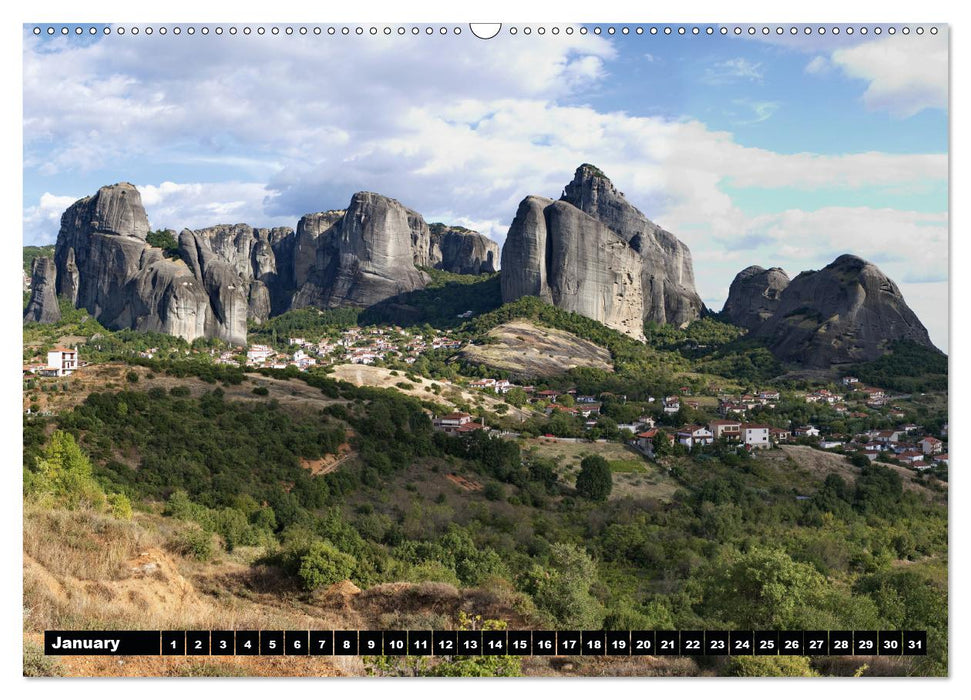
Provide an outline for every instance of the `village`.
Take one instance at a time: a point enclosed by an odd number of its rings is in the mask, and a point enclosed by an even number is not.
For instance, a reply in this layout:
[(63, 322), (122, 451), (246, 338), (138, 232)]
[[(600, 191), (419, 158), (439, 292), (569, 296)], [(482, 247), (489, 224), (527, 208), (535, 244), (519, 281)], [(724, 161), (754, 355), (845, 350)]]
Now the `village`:
[[(722, 441), (748, 451), (772, 448), (782, 443), (797, 442), (825, 450), (861, 455), (872, 462), (881, 458), (895, 460), (918, 471), (938, 466), (948, 467), (946, 448), (947, 425), (943, 425), (940, 436), (930, 434), (920, 426), (912, 423), (899, 423), (894, 428), (870, 429), (851, 435), (829, 431), (813, 425), (793, 425), (782, 427), (748, 419), (750, 414), (757, 411), (760, 418), (771, 416), (781, 401), (780, 391), (765, 390), (737, 396), (718, 395), (717, 413), (719, 417), (678, 426), (660, 424), (658, 412), (642, 414), (635, 422), (616, 425), (631, 445), (649, 458), (656, 459), (659, 444), (679, 445), (688, 450)], [(856, 377), (846, 376), (840, 382), (846, 393), (823, 388), (796, 395), (807, 404), (823, 403), (831, 407), (835, 415), (861, 419), (880, 417), (892, 420), (903, 419), (907, 414), (893, 403), (896, 398), (881, 389), (862, 385)], [(583, 419), (585, 429), (592, 432), (598, 428), (602, 404), (599, 397), (580, 395), (574, 390), (559, 391), (551, 389), (537, 390), (532, 386), (519, 386), (506, 380), (479, 379), (469, 382), (469, 387), (504, 395), (517, 388), (527, 396), (527, 402), (549, 416), (557, 412)], [(675, 418), (684, 406), (697, 412), (703, 407), (699, 401), (676, 395), (660, 398), (648, 397), (648, 404), (660, 404), (660, 414)], [(436, 422), (436, 427), (450, 433), (460, 433), (487, 427), (466, 413), (453, 413)]]
[[(647, 398), (648, 409), (635, 420), (616, 424), (614, 434), (650, 459), (656, 459), (662, 446), (679, 446), (688, 451), (723, 441), (748, 451), (772, 448), (782, 443), (797, 442), (821, 449), (860, 455), (871, 461), (892, 460), (918, 471), (948, 465), (945, 425), (937, 436), (915, 424), (903, 422), (907, 414), (896, 403), (901, 398), (876, 387), (866, 386), (855, 377), (843, 376), (837, 387), (796, 392), (787, 398), (827, 407), (837, 417), (866, 421), (877, 418), (893, 426), (847, 434), (808, 424), (785, 424), (784, 414), (777, 410), (783, 398), (778, 390), (768, 389), (736, 395), (725, 394), (719, 387), (708, 387), (707, 397), (694, 396), (687, 386), (674, 395)], [(223, 350), (210, 349), (194, 351), (209, 354), (212, 363), (256, 369), (260, 368), (309, 370), (314, 367), (342, 364), (370, 365), (391, 361), (412, 364), (425, 352), (443, 349), (455, 351), (463, 344), (444, 331), (428, 336), (398, 328), (354, 328), (315, 342), (301, 337), (287, 337), (285, 352), (263, 343)], [(515, 383), (503, 378), (456, 379), (456, 385), (502, 397), (540, 416), (564, 415), (581, 424), (586, 439), (602, 439), (602, 403), (606, 398), (625, 401), (627, 397), (582, 395), (574, 389), (543, 388)], [(84, 365), (77, 348), (56, 347), (48, 351), (46, 364), (24, 365), (24, 376), (67, 377)], [(461, 411), (434, 417), (435, 428), (453, 435), (488, 429), (483, 418)], [(692, 422), (677, 423), (683, 408), (690, 411)], [(141, 358), (152, 359), (158, 349), (152, 348), (138, 353)]]

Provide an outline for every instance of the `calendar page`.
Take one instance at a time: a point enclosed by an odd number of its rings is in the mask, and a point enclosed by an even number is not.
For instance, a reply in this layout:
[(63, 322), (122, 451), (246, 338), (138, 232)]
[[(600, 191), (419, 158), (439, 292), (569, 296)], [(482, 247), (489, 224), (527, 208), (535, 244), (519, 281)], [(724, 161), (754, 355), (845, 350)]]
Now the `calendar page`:
[(945, 23), (109, 23), (46, 23), (23, 25), (23, 672), (25, 676), (278, 677), (839, 677), (948, 675), (949, 31)]

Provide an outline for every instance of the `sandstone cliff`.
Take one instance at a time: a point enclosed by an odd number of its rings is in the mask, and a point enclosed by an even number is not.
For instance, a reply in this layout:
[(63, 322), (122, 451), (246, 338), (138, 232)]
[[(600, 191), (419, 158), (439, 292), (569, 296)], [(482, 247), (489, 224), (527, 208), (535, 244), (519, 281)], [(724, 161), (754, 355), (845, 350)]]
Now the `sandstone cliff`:
[(522, 200), (502, 250), (502, 286), (504, 303), (531, 294), (562, 308), (580, 313), (640, 339), (645, 320), (682, 326), (700, 317), (706, 310), (695, 289), (690, 251), (676, 237), (653, 223), (627, 201), (600, 170), (588, 164), (580, 166), (558, 202), (532, 195)]
[(128, 182), (101, 188), (96, 195), (77, 201), (63, 215), (53, 260), (36, 267), (37, 287), (24, 319), (50, 321), (59, 318), (56, 294), (64, 296), (76, 306), (86, 308), (106, 327), (165, 332), (192, 340), (199, 337), (219, 338), (232, 343), (245, 343), (247, 320), (260, 322), (293, 308), (353, 306), (367, 307), (394, 296), (425, 287), (429, 277), (420, 269), (434, 265), (460, 273), (494, 271), (498, 250), (494, 243), (473, 232), (443, 226), (435, 238), (420, 215), (397, 201), (372, 192), (355, 193), (346, 210), (334, 210), (302, 216), (295, 231), (288, 228), (254, 228), (245, 224), (219, 225), (197, 230), (184, 229), (178, 238), (178, 259), (169, 259), (145, 241), (150, 227), (138, 191)]
[(691, 255), (688, 247), (672, 234), (651, 221), (641, 212), (627, 201), (601, 170), (589, 164), (583, 164), (576, 171), (573, 181), (567, 185), (561, 199), (600, 221), (629, 244), (642, 257), (641, 274), (642, 281), (644, 320), (683, 326), (700, 317), (706, 310), (695, 288)]
[[(107, 328), (165, 332), (192, 340), (198, 337), (213, 337), (236, 343), (245, 341), (246, 325), (245, 303), (241, 314), (241, 282), (231, 266), (206, 248), (204, 253), (192, 234), (180, 236), (180, 255), (195, 262), (191, 267), (184, 262), (165, 259), (160, 249), (149, 246), (145, 239), (149, 231), (149, 224), (138, 191), (128, 182), (101, 188), (94, 196), (83, 198), (67, 209), (63, 215), (55, 249), (53, 281), (57, 292), (77, 307), (84, 307)], [(58, 301), (48, 294), (35, 296), (30, 311), (33, 316), (51, 319)]]
[(529, 295), (536, 296), (563, 309), (581, 314), (639, 339), (643, 339), (643, 297), (641, 289), (640, 256), (629, 245), (600, 222), (568, 203), (529, 196), (521, 204), (503, 246), (501, 284), (504, 303)]
[(56, 296), (56, 270), (53, 259), (49, 257), (34, 258), (30, 283), (31, 297), (24, 314), (24, 322), (54, 323), (60, 321), (61, 315)]
[(821, 270), (802, 272), (781, 293), (777, 309), (752, 335), (764, 342), (779, 359), (813, 367), (827, 367), (834, 364), (874, 360), (884, 354), (894, 340), (908, 340), (933, 348), (926, 329), (906, 303), (898, 287), (873, 264), (853, 255), (843, 255)]
[[(393, 199), (369, 192), (359, 192), (353, 196), (348, 208), (338, 219), (335, 212), (306, 215), (298, 225), (298, 247), (300, 251), (294, 262), (298, 268), (297, 289), (292, 301), (293, 308), (311, 307), (330, 308), (346, 305), (367, 307), (401, 293), (424, 287), (429, 278), (417, 268), (429, 266), (430, 232), (422, 217)], [(313, 265), (309, 264), (311, 248), (314, 252)]]
[(738, 273), (730, 286), (729, 295), (721, 313), (732, 323), (750, 330), (755, 330), (774, 314), (778, 307), (782, 293), (790, 282), (788, 275), (781, 268), (775, 267), (768, 269), (753, 265)]
[(458, 274), (472, 274), (495, 273), (498, 268), (500, 250), (497, 243), (479, 233), (460, 227), (452, 227), (441, 224), (430, 224), (430, 241), (429, 264), (435, 268)]

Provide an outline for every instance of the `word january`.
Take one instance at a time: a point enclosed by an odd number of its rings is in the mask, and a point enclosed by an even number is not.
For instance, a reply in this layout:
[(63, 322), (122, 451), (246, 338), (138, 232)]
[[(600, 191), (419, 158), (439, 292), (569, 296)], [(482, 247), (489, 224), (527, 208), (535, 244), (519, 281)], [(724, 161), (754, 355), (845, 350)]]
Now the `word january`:
[(58, 636), (50, 648), (56, 650), (73, 650), (77, 649), (92, 650), (105, 650), (112, 653), (117, 652), (121, 639), (69, 639)]

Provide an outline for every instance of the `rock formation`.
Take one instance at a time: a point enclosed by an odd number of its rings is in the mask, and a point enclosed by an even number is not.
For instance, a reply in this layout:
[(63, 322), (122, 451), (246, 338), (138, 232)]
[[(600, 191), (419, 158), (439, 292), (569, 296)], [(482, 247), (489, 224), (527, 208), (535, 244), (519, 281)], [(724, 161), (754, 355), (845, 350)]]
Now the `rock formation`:
[(60, 321), (61, 315), (56, 296), (56, 270), (53, 259), (49, 257), (34, 258), (30, 283), (31, 297), (24, 314), (24, 322), (54, 323)]
[(695, 289), (690, 252), (676, 237), (649, 221), (639, 210), (629, 204), (600, 170), (588, 164), (580, 166), (558, 202), (531, 195), (522, 201), (502, 250), (502, 286), (504, 303), (526, 295), (535, 295), (562, 308), (580, 313), (640, 339), (644, 321), (684, 325), (698, 318), (706, 310)]
[(501, 284), (504, 303), (528, 295), (536, 296), (565, 310), (578, 313), (639, 339), (643, 338), (643, 297), (641, 289), (641, 257), (626, 242), (597, 220), (568, 203), (530, 196), (521, 203), (503, 246)]
[[(349, 208), (337, 219), (336, 212), (306, 215), (298, 225), (298, 240), (299, 256), (294, 257), (300, 272), (297, 276), (297, 289), (291, 306), (298, 308), (309, 306), (331, 308), (347, 305), (366, 307), (401, 293), (424, 287), (429, 278), (417, 268), (429, 266), (430, 233), (427, 225), (419, 214), (405, 207), (395, 200), (371, 192), (359, 192), (353, 196)], [(314, 251), (313, 264), (309, 265), (311, 247)]]
[(642, 279), (644, 320), (683, 326), (700, 317), (706, 309), (695, 288), (691, 255), (688, 247), (672, 234), (651, 221), (641, 212), (627, 201), (601, 170), (590, 164), (583, 164), (576, 171), (573, 181), (567, 185), (561, 199), (597, 219), (628, 243), (642, 258)]
[[(245, 342), (246, 326), (245, 299), (239, 277), (229, 264), (200, 244), (190, 231), (180, 236), (181, 261), (165, 259), (161, 250), (150, 246), (146, 241), (149, 225), (138, 191), (127, 182), (101, 188), (96, 195), (78, 200), (63, 213), (54, 256), (54, 273), (45, 272), (47, 282), (56, 286), (56, 292), (77, 307), (84, 307), (107, 328), (158, 331), (192, 340), (198, 337), (213, 337), (236, 343)], [(28, 310), (33, 317), (53, 319), (58, 300), (47, 293), (35, 294)], [(195, 261), (190, 268), (184, 260)]]
[(731, 284), (728, 298), (721, 313), (732, 323), (750, 330), (755, 330), (774, 314), (779, 305), (781, 295), (790, 282), (788, 275), (781, 268), (775, 267), (768, 269), (753, 265), (738, 273)]
[(24, 320), (55, 320), (59, 317), (57, 294), (90, 311), (105, 327), (165, 332), (192, 340), (199, 337), (219, 338), (232, 343), (245, 343), (247, 320), (260, 322), (293, 308), (354, 306), (367, 307), (401, 293), (423, 288), (429, 279), (421, 269), (435, 265), (457, 272), (494, 271), (498, 250), (495, 244), (476, 233), (442, 226), (435, 239), (421, 216), (394, 200), (368, 191), (355, 194), (346, 210), (320, 212), (302, 217), (295, 231), (288, 228), (261, 229), (244, 224), (219, 225), (197, 230), (184, 229), (178, 237), (178, 259), (170, 259), (146, 241), (149, 225), (138, 191), (128, 182), (101, 188), (96, 195), (77, 201), (63, 215), (54, 258), (35, 267), (37, 286)]
[(292, 265), (286, 265), (283, 270), (278, 269), (277, 260), (291, 260), (294, 230), (286, 227), (268, 229), (254, 227), (244, 224), (214, 226), (192, 232), (198, 240), (229, 264), (243, 282), (248, 303), (248, 318), (260, 324), (272, 315), (281, 313), (289, 307), (293, 275)]
[(462, 227), (452, 227), (437, 223), (430, 225), (431, 238), (430, 243), (429, 262), (432, 267), (458, 274), (472, 274), (495, 273), (498, 268), (500, 253), (498, 244), (485, 236)]
[(898, 287), (873, 264), (853, 255), (843, 255), (821, 270), (803, 272), (793, 279), (780, 295), (777, 310), (753, 332), (754, 337), (762, 340), (779, 359), (811, 367), (828, 367), (834, 364), (868, 361), (878, 358), (888, 350), (894, 340), (908, 340), (933, 348), (926, 329), (906, 303)]

